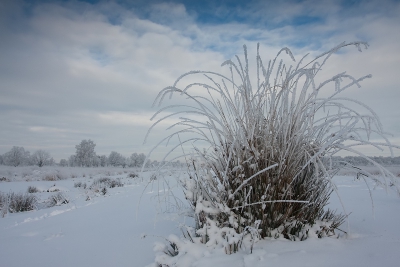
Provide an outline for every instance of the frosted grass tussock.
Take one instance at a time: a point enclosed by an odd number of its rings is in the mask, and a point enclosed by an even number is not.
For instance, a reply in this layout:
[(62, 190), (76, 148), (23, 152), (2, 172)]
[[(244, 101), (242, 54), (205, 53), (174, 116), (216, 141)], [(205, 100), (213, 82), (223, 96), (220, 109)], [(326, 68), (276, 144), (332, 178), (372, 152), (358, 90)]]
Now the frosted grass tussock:
[[(282, 48), (274, 59), (264, 63), (257, 48), (255, 81), (251, 80), (246, 46), (244, 46), (244, 61), (236, 55), (236, 62), (228, 60), (221, 65), (230, 71), (226, 75), (208, 71), (191, 71), (179, 77), (174, 84), (161, 90), (153, 103), (159, 106), (172, 96), (183, 97), (184, 105), (175, 104), (163, 107), (151, 118), (155, 120), (146, 137), (161, 122), (174, 117), (178, 121), (168, 128), (171, 132), (150, 151), (149, 155), (162, 144), (167, 144), (176, 138), (177, 142), (165, 156), (164, 160), (186, 159), (190, 179), (181, 181), (185, 194), (193, 210), (196, 221), (197, 235), (203, 235), (205, 244), (211, 238), (206, 230), (212, 220), (219, 228), (230, 227), (240, 234), (245, 232), (246, 227), (255, 227), (255, 222), (259, 222), (257, 228), (261, 238), (282, 236), (292, 240), (305, 240), (317, 222), (320, 226), (312, 235), (324, 236), (333, 234), (335, 229), (344, 221), (345, 216), (324, 209), (332, 192), (337, 190), (331, 178), (342, 168), (356, 169), (346, 162), (334, 162), (334, 156), (341, 151), (346, 151), (365, 158), (379, 168), (381, 174), (375, 175), (359, 169), (357, 177), (372, 179), (376, 184), (385, 188), (393, 188), (400, 194), (398, 179), (383, 167), (357, 150), (358, 145), (369, 145), (379, 149), (388, 148), (392, 152), (393, 145), (388, 140), (378, 117), (370, 107), (354, 99), (342, 97), (343, 92), (353, 86), (360, 87), (360, 82), (372, 75), (355, 78), (345, 72), (334, 75), (321, 83), (316, 80), (331, 56), (340, 49), (355, 46), (359, 51), (368, 44), (361, 42), (343, 43), (307, 62), (307, 54), (295, 66), (285, 64), (283, 58), (287, 55), (290, 61), (296, 62), (289, 48)], [(371, 135), (382, 137), (386, 143), (377, 143), (370, 140)], [(186, 152), (188, 146), (192, 146), (191, 152)], [(202, 82), (191, 82), (197, 79)]]

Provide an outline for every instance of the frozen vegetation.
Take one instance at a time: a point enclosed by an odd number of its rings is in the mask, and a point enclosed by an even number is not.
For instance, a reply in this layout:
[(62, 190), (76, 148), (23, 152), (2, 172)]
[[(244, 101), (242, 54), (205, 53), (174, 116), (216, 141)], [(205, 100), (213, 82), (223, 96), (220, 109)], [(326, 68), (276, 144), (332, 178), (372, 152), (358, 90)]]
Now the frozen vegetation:
[[(147, 171), (137, 176), (137, 169), (107, 168), (69, 168), (51, 167), (41, 168), (0, 166), (0, 174), (8, 180), (0, 182), (0, 191), (5, 194), (12, 192), (33, 195), (37, 200), (37, 206), (31, 211), (4, 214), (0, 220), (1, 266), (79, 267), (90, 266), (157, 266), (154, 260), (168, 256), (163, 251), (168, 243), (165, 239), (176, 240), (181, 249), (185, 252), (176, 257), (167, 257), (170, 262), (174, 261), (178, 264), (169, 266), (238, 266), (242, 267), (265, 266), (292, 266), (301, 262), (306, 266), (398, 266), (400, 245), (400, 233), (397, 229), (400, 219), (399, 200), (395, 195), (380, 188), (373, 189), (374, 209), (365, 182), (356, 179), (352, 176), (338, 176), (334, 178), (342, 200), (346, 205), (346, 212), (350, 214), (340, 229), (347, 232), (337, 231), (337, 236), (319, 239), (313, 236), (302, 242), (293, 242), (283, 238), (269, 238), (254, 243), (252, 254), (250, 251), (251, 242), (246, 243), (237, 253), (228, 256), (222, 248), (216, 249), (184, 240), (180, 225), (194, 225), (193, 219), (184, 216), (185, 202), (181, 203), (180, 210), (172, 201), (168, 210), (162, 209), (158, 200), (161, 194), (166, 192), (166, 188), (158, 188), (158, 183), (148, 184), (150, 180), (160, 181), (165, 179), (170, 182), (170, 190), (183, 201), (182, 189), (176, 186), (176, 178), (183, 178), (186, 174), (182, 170), (168, 171), (156, 178), (153, 171)], [(91, 185), (103, 177), (123, 183), (122, 187), (107, 188), (106, 193), (90, 189)], [(333, 194), (327, 207), (333, 210), (342, 210), (337, 197)], [(50, 204), (49, 198), (61, 192), (69, 201)], [(62, 179), (47, 180), (47, 175), (56, 173), (64, 173)], [(394, 173), (400, 173), (400, 167), (392, 166)], [(372, 189), (373, 182), (367, 183)], [(141, 205), (137, 205), (141, 196)]]
[[(343, 92), (371, 76), (355, 78), (345, 72), (332, 75), (322, 72), (332, 54), (347, 47), (368, 48), (366, 42), (341, 43), (311, 60), (305, 56), (293, 66), (286, 61), (295, 61), (290, 49), (284, 48), (266, 64), (257, 49), (255, 76), (250, 75), (247, 51), (244, 46), (244, 59), (229, 60), (221, 64), (229, 70), (223, 74), (207, 71), (193, 71), (180, 76), (173, 85), (165, 88), (156, 97), (155, 104), (162, 105), (174, 96), (184, 98), (185, 104), (172, 104), (160, 107), (145, 139), (164, 122), (173, 121), (166, 136), (151, 150), (147, 159), (158, 146), (171, 144), (170, 149), (159, 164), (146, 164), (145, 157), (131, 156), (143, 162), (141, 170), (124, 167), (137, 165), (136, 160), (126, 161), (115, 151), (106, 159), (114, 168), (65, 168), (44, 167), (36, 160), (38, 167), (2, 168), (0, 204), (2, 217), (0, 224), (4, 249), (0, 250), (2, 262), (9, 266), (33, 265), (38, 266), (149, 266), (159, 267), (212, 266), (397, 266), (399, 261), (400, 235), (397, 230), (400, 185), (398, 168), (387, 169), (381, 158), (368, 158), (356, 149), (361, 145), (392, 151), (398, 147), (391, 144), (377, 116), (371, 108), (356, 100), (344, 97)], [(86, 167), (99, 166), (101, 159), (94, 152), (94, 142), (83, 140), (71, 162)], [(352, 153), (356, 157), (338, 158), (340, 152)], [(180, 169), (178, 160), (184, 160), (186, 167)], [(381, 138), (385, 142), (374, 142), (372, 136)], [(14, 157), (7, 153), (6, 162)]]
[[(283, 239), (294, 241), (303, 241), (309, 238), (325, 238), (338, 237), (344, 222), (349, 215), (339, 192), (335, 178), (339, 173), (350, 172), (367, 185), (373, 203), (371, 188), (378, 187), (400, 194), (400, 184), (397, 177), (374, 158), (369, 158), (358, 150), (358, 146), (369, 146), (381, 150), (388, 149), (391, 153), (400, 147), (391, 144), (377, 114), (369, 107), (356, 99), (348, 98), (344, 93), (352, 87), (357, 87), (372, 75), (356, 78), (345, 72), (332, 74), (324, 72), (331, 56), (339, 50), (354, 46), (360, 51), (368, 48), (368, 44), (361, 42), (344, 42), (310, 60), (307, 54), (297, 62), (288, 47), (281, 49), (273, 60), (264, 61), (257, 46), (255, 61), (249, 59), (246, 46), (244, 46), (244, 59), (236, 56), (236, 60), (227, 60), (221, 65), (227, 69), (221, 73), (210, 71), (191, 71), (180, 76), (174, 84), (161, 90), (154, 102), (159, 108), (152, 118), (155, 122), (149, 129), (147, 136), (163, 122), (173, 119), (167, 135), (153, 149), (150, 154), (161, 145), (173, 143), (164, 160), (185, 159), (189, 178), (180, 181), (196, 225), (183, 230), (184, 239), (173, 236), (168, 238), (166, 247), (160, 246), (163, 253), (156, 261), (160, 265), (172, 266), (191, 252), (186, 247), (196, 245), (223, 251), (227, 254), (237, 253), (244, 247), (250, 248), (250, 254), (258, 240)], [(378, 170), (374, 172), (356, 166), (353, 158), (343, 159), (337, 156), (342, 152), (350, 153)], [(342, 211), (333, 210), (328, 205), (333, 194), (337, 197), (342, 207)], [(183, 104), (168, 103), (173, 97), (181, 99)], [(249, 61), (256, 68), (251, 73)], [(385, 142), (373, 141), (377, 136)]]

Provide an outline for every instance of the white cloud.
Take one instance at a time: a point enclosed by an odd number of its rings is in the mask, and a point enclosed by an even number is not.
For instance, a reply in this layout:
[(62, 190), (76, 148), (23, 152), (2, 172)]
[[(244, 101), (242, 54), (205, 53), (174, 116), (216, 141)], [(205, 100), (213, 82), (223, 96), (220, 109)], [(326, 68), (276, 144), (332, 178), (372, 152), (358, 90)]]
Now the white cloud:
[[(246, 9), (233, 9), (229, 14), (239, 13), (243, 21), (230, 21), (226, 23), (210, 24), (199, 22), (197, 15), (182, 4), (164, 3), (149, 5), (143, 10), (136, 8), (129, 9), (114, 2), (102, 2), (95, 4), (76, 2), (39, 3), (33, 5), (30, 16), (23, 13), (24, 3), (10, 1), (0, 7), (3, 11), (0, 15), (0, 50), (0, 118), (6, 133), (1, 141), (10, 145), (25, 145), (44, 144), (40, 139), (53, 140), (51, 144), (74, 144), (87, 137), (104, 142), (104, 147), (121, 147), (124, 142), (134, 149), (139, 148), (149, 124), (145, 118), (154, 111), (151, 105), (158, 91), (171, 84), (183, 73), (192, 70), (202, 70), (223, 71), (219, 64), (237, 54), (242, 55), (242, 45), (247, 44), (250, 58), (254, 58), (256, 43), (260, 42), (263, 59), (273, 58), (282, 46), (290, 46), (298, 59), (312, 48), (315, 55), (343, 41), (351, 41), (365, 38), (371, 45), (370, 49), (360, 54), (354, 48), (332, 57), (332, 63), (325, 69), (333, 74), (345, 70), (357, 76), (372, 73), (374, 78), (365, 82), (362, 89), (348, 94), (361, 99), (377, 110), (388, 130), (400, 137), (400, 128), (396, 123), (400, 110), (396, 102), (400, 99), (398, 91), (397, 64), (400, 59), (400, 35), (396, 32), (400, 25), (398, 15), (400, 4), (388, 1), (380, 5), (371, 1), (355, 10), (351, 8), (344, 9), (334, 1), (327, 2), (313, 1), (299, 3), (264, 5), (262, 1)], [(296, 16), (321, 16), (323, 21), (300, 25), (286, 24)], [(64, 129), (63, 134), (75, 131), (69, 136), (55, 134), (58, 129)], [(122, 129), (130, 134), (122, 137), (118, 132)], [(7, 152), (8, 146), (2, 146), (0, 153)], [(9, 28), (10, 21), (14, 22), (13, 27)]]
[[(110, 111), (112, 112), (103, 113), (99, 113), (98, 116), (101, 121), (107, 124), (114, 125), (124, 125), (131, 126), (135, 127), (140, 126), (150, 127), (154, 122), (149, 119), (154, 115), (152, 113), (142, 114), (123, 112), (115, 112)], [(169, 125), (172, 123), (176, 123), (177, 121), (172, 120), (168, 120), (163, 123)]]

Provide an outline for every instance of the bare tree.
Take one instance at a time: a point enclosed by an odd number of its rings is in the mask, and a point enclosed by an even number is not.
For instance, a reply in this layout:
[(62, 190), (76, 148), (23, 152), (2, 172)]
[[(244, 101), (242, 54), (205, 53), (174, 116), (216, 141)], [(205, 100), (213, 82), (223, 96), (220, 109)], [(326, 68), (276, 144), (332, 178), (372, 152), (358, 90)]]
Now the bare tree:
[(45, 165), (50, 165), (51, 159), (50, 153), (44, 150), (41, 150), (41, 149), (34, 152), (31, 157), (31, 161), (32, 163), (41, 167)]
[(80, 144), (76, 145), (76, 152), (75, 157), (76, 155), (76, 161), (79, 166), (82, 166), (89, 167), (93, 165), (94, 159), (96, 156), (94, 149), (96, 145), (93, 141), (89, 139), (90, 140), (82, 140)]

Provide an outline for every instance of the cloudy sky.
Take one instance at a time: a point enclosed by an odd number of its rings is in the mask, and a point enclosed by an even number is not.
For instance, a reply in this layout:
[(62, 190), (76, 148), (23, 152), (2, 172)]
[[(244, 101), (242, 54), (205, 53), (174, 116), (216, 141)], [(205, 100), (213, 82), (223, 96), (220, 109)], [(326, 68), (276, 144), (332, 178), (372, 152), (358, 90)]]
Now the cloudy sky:
[[(360, 88), (352, 88), (348, 95), (364, 102), (375, 110), (380, 117), (386, 131), (393, 134), (391, 141), (400, 146), (400, 2), (387, 0), (373, 1), (321, 1), (192, 1), (188, 0), (156, 1), (149, 0), (119, 1), (34, 1), (0, 0), (0, 154), (7, 152), (14, 146), (21, 146), (32, 152), (38, 149), (48, 150), (57, 161), (75, 153), (75, 145), (84, 139), (91, 139), (97, 144), (96, 151), (100, 156), (115, 151), (127, 156), (134, 152), (148, 152), (153, 142), (142, 145), (145, 134), (151, 123), (149, 119), (156, 109), (152, 107), (152, 102), (161, 89), (173, 83), (177, 77), (190, 70), (205, 70), (220, 71), (222, 62), (242, 53), (243, 43), (249, 47), (249, 56), (255, 57), (255, 44), (260, 43), (262, 56), (267, 59), (273, 57), (284, 46), (290, 47), (297, 59), (309, 52), (314, 56), (344, 41), (367, 41), (370, 45), (369, 49), (360, 53), (354, 48), (344, 50), (332, 59), (332, 75), (344, 71), (357, 77), (372, 74), (373, 78), (365, 81)], [(375, 150), (365, 150), (370, 155), (389, 155)], [(400, 155), (398, 149), (394, 155)]]

